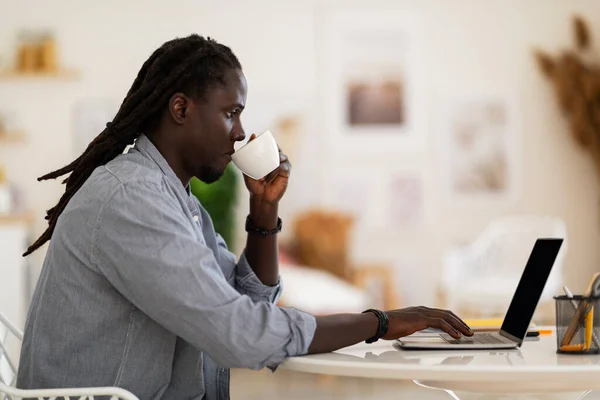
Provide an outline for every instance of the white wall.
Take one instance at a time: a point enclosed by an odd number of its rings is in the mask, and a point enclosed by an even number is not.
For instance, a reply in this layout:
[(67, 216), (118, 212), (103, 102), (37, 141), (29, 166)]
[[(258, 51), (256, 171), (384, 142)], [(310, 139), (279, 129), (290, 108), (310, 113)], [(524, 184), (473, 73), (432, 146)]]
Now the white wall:
[[(398, 263), (400, 287), (413, 290), (408, 301), (431, 303), (442, 254), (450, 245), (472, 239), (491, 218), (513, 212), (547, 213), (562, 217), (568, 224), (570, 242), (567, 260), (567, 282), (575, 292), (582, 290), (599, 260), (597, 194), (597, 177), (586, 154), (575, 146), (557, 109), (551, 88), (538, 72), (531, 58), (532, 45), (555, 51), (570, 43), (569, 18), (575, 11), (585, 15), (593, 28), (600, 25), (600, 4), (595, 0), (453, 0), (390, 1), (368, 3), (417, 13), (422, 21), (422, 81), (428, 108), (425, 115), (435, 115), (439, 93), (475, 89), (489, 90), (512, 88), (519, 94), (522, 131), (522, 180), (521, 197), (517, 203), (507, 206), (456, 209), (445, 201), (437, 184), (439, 169), (434, 151), (431, 120), (424, 133), (429, 139), (423, 152), (383, 159), (353, 159), (319, 151), (315, 162), (299, 156), (296, 162), (288, 207), (320, 202), (323, 188), (319, 186), (323, 167), (333, 164), (341, 166), (367, 162), (383, 175), (390, 168), (421, 168), (426, 178), (426, 207), (433, 220), (416, 229), (360, 232), (354, 254), (360, 259), (390, 260)], [(0, 160), (9, 166), (9, 176), (23, 186), (37, 215), (36, 234), (45, 227), (44, 210), (54, 205), (64, 188), (56, 182), (38, 183), (34, 178), (73, 159), (71, 108), (75, 100), (88, 97), (111, 97), (120, 102), (144, 60), (164, 41), (193, 32), (211, 36), (231, 46), (242, 62), (249, 84), (249, 106), (287, 95), (311, 109), (319, 108), (316, 96), (318, 85), (316, 20), (317, 8), (326, 3), (350, 7), (352, 2), (256, 0), (250, 2), (229, 0), (212, 1), (182, 0), (171, 4), (160, 1), (36, 1), (0, 0), (0, 54), (10, 56), (15, 32), (22, 28), (49, 27), (57, 32), (64, 63), (82, 71), (82, 79), (71, 82), (40, 81), (0, 82), (0, 109), (16, 111), (30, 140), (25, 146), (0, 150)], [(305, 133), (305, 148), (315, 150), (326, 134), (314, 113)], [(43, 251), (33, 258), (39, 265)]]

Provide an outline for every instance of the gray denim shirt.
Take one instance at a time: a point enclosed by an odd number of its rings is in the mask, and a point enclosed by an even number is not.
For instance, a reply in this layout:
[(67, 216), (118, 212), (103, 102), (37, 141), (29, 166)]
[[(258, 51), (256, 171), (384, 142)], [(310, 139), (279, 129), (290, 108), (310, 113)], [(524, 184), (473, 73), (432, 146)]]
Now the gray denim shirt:
[(58, 220), (28, 314), (17, 382), (18, 388), (43, 388), (97, 386), (119, 386), (132, 392), (142, 399), (193, 399), (224, 400), (229, 398), (229, 368), (273, 369), (287, 357), (306, 353), (316, 328), (315, 317), (297, 310), (274, 305), (281, 292), (281, 283), (275, 286), (264, 286), (253, 272), (243, 253), (238, 261), (215, 232), (209, 215), (181, 183), (160, 153), (146, 136), (141, 135), (129, 152), (96, 169), (69, 203)]

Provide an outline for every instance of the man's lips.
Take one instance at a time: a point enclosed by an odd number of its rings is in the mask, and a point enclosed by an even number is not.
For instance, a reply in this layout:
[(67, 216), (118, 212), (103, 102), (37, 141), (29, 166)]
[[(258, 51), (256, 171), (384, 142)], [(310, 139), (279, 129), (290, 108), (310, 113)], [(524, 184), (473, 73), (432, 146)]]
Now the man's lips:
[(231, 151), (226, 153), (225, 152), (223, 156), (228, 157), (226, 158), (230, 161), (232, 160), (232, 156), (234, 152), (234, 150)]

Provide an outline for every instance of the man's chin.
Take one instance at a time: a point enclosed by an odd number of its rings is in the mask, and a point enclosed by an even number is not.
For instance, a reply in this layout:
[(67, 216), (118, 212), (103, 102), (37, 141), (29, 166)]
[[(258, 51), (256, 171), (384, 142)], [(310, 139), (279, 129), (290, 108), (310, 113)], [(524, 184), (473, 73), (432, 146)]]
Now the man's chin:
[(222, 171), (211, 168), (204, 168), (201, 172), (195, 176), (201, 181), (207, 184), (210, 184), (215, 182), (220, 179), (223, 175), (224, 174), (224, 170)]

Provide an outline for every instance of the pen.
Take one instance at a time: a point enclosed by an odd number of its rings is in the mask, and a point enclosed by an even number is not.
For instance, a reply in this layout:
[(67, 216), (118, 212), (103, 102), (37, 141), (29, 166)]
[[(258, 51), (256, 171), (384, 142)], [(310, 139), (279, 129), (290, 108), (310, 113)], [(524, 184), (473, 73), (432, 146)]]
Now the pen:
[(538, 330), (527, 331), (526, 336), (527, 337), (537, 337), (541, 336), (550, 335), (552, 334), (552, 330), (550, 329), (536, 329)]
[[(567, 286), (563, 286), (563, 289), (568, 298), (572, 299), (574, 297), (572, 292), (569, 290)], [(593, 340), (596, 345), (596, 346), (600, 347), (600, 343), (597, 337), (595, 332), (592, 329), (592, 334)], [(577, 302), (574, 300), (570, 301), (574, 309), (576, 310), (578, 306)]]
[[(568, 298), (572, 298), (571, 299), (574, 297), (572, 293), (567, 286), (563, 286), (563, 289)], [(574, 308), (577, 308), (578, 305), (575, 300), (570, 300), (571, 303)]]

